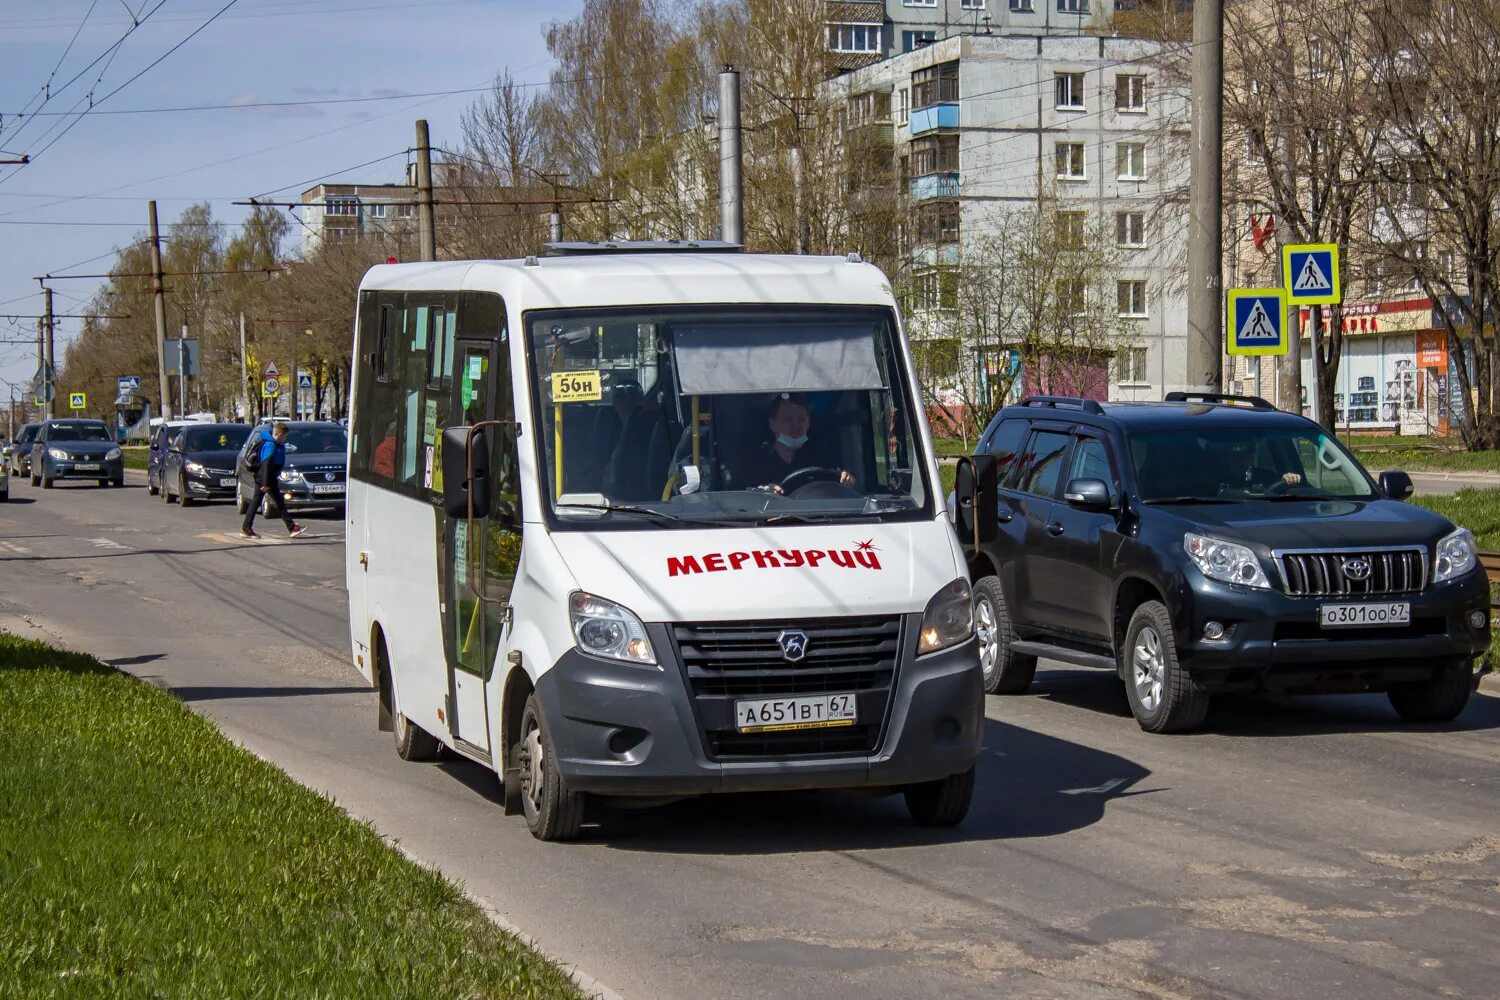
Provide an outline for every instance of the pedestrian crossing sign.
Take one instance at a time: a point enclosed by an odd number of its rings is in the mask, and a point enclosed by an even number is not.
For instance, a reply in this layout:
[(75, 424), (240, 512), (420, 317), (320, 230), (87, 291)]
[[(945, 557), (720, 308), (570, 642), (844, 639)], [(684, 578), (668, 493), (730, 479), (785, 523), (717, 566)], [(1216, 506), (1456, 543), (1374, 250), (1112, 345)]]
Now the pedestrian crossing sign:
[(1336, 304), (1342, 301), (1339, 267), (1339, 247), (1335, 244), (1308, 244), (1304, 245), (1290, 245), (1283, 248), (1283, 267), (1284, 283), (1288, 298), (1294, 305)]
[(1287, 299), (1284, 289), (1229, 289), (1227, 295), (1227, 321), (1229, 329), (1227, 353), (1237, 356), (1279, 355), (1288, 353), (1288, 341), (1286, 333)]

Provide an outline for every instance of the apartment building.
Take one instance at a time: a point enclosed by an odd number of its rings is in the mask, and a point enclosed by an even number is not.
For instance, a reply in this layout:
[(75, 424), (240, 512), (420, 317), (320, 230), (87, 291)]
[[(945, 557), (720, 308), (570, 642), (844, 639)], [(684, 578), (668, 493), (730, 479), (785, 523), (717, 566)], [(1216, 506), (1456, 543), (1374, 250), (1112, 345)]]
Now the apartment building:
[[(416, 174), (415, 164), (407, 164), (405, 183), (368, 184), (364, 183), (341, 184), (321, 183), (306, 189), (301, 196), (301, 253), (305, 257), (324, 243), (357, 241), (378, 236), (392, 238), (398, 248), (410, 245), (410, 253), (399, 254), (404, 258), (415, 255), (418, 225)], [(461, 164), (440, 162), (433, 165), (434, 185), (439, 188), (460, 186), (465, 173)]]

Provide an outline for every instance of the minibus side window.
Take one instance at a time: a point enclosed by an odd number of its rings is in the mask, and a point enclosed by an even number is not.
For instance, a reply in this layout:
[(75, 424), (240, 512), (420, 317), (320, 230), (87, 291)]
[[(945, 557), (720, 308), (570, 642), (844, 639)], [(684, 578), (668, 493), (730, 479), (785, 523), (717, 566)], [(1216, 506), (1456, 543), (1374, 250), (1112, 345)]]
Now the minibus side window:
[(362, 302), (360, 330), (361, 371), (357, 379), (356, 415), (350, 430), (353, 436), (353, 465), (351, 476), (387, 487), (393, 486), (395, 475), (398, 419), (400, 409), (397, 358), (405, 321), (404, 295), (398, 292), (377, 292)]

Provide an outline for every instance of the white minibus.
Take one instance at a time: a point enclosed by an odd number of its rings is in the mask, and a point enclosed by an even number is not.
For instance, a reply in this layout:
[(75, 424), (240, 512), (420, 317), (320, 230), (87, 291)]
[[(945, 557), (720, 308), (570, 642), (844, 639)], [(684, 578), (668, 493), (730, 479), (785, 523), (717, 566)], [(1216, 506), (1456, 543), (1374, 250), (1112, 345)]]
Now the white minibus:
[(932, 444), (889, 280), (859, 258), (749, 255), (722, 244), (555, 244), (549, 255), (521, 260), (390, 264), (371, 268), (359, 289), (346, 513), (347, 582), (354, 663), (378, 692), (379, 717), (405, 760), (433, 759), (442, 747), (494, 769), (504, 783), (506, 813), (522, 813), (535, 837), (557, 841), (577, 835), (587, 801), (641, 803), (748, 790), (849, 788), (902, 794), (917, 823), (953, 825), (967, 814), (984, 727), (982, 682), (965, 561), (944, 512)]

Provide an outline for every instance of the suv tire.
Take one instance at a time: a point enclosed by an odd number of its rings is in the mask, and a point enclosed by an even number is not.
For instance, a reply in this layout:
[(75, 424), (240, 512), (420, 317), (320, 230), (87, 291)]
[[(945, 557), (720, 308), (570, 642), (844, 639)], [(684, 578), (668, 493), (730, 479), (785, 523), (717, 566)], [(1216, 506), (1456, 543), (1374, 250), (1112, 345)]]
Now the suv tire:
[(154, 496), (158, 495), (159, 491), (155, 481), (148, 472), (148, 477), (147, 490), (148, 496)]
[(975, 767), (971, 766), (968, 770), (939, 780), (906, 786), (903, 791), (908, 810), (916, 823), (923, 826), (942, 827), (957, 825), (965, 818), (971, 803), (975, 779)]
[(1154, 733), (1185, 732), (1198, 728), (1206, 717), (1209, 701), (1209, 694), (1179, 665), (1174, 633), (1168, 609), (1160, 601), (1147, 601), (1139, 606), (1131, 617), (1121, 654), (1127, 694), (1131, 710), (1142, 729)]
[(1394, 709), (1404, 721), (1414, 723), (1450, 722), (1464, 710), (1473, 687), (1473, 670), (1469, 661), (1467, 659), (1446, 663), (1439, 667), (1432, 678), (1426, 681), (1400, 683), (1392, 686), (1388, 692), (1388, 697)]
[(533, 692), (525, 703), (520, 728), (520, 739), (513, 749), (515, 766), (520, 775), (522, 809), (529, 829), (534, 837), (543, 841), (566, 841), (576, 838), (582, 825), (585, 801), (585, 794), (568, 790), (564, 777), (557, 771), (555, 750), (541, 712), (537, 697)]
[(183, 508), (187, 508), (193, 506), (194, 500), (189, 494), (187, 485), (185, 481), (185, 477), (179, 477), (179, 491), (177, 497), (179, 505)]
[(1010, 647), (1015, 635), (1002, 589), (996, 576), (984, 576), (974, 584), (975, 625), (979, 643), (984, 689), (987, 694), (1023, 694), (1032, 683), (1037, 665), (1037, 657), (1013, 652)]

